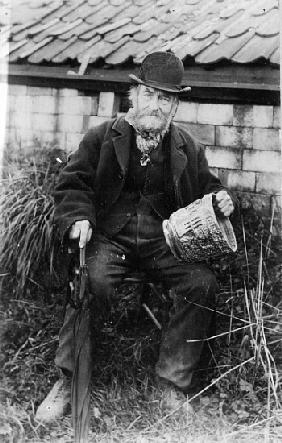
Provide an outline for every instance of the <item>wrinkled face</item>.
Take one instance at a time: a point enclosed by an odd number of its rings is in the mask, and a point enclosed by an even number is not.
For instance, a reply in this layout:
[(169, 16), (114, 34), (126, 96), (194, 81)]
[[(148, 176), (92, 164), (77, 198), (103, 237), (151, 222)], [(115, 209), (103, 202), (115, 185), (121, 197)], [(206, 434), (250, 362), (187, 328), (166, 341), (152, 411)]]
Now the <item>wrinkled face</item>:
[(143, 85), (139, 85), (138, 90), (136, 109), (135, 109), (139, 127), (145, 130), (162, 131), (166, 126), (169, 119), (175, 111), (177, 106), (177, 98), (172, 94)]

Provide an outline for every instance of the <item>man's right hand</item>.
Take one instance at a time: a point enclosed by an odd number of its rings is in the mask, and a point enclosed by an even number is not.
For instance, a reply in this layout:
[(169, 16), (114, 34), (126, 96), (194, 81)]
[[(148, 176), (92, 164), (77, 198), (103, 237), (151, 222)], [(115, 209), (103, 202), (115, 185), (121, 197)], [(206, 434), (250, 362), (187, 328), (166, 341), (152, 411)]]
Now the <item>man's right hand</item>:
[(79, 239), (79, 248), (83, 248), (90, 239), (92, 235), (92, 228), (89, 221), (87, 220), (79, 220), (81, 221), (76, 221), (72, 226), (70, 230), (69, 237), (72, 241), (73, 240)]

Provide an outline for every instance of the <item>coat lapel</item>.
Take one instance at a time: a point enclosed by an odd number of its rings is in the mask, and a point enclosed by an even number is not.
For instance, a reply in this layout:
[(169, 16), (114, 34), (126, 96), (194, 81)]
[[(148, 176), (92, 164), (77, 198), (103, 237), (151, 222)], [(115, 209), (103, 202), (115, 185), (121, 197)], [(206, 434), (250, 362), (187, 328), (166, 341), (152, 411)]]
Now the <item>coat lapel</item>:
[(119, 163), (122, 172), (125, 177), (128, 167), (130, 150), (131, 138), (132, 131), (130, 126), (124, 119), (120, 118), (114, 123), (112, 128), (116, 131), (116, 135), (113, 138), (113, 143), (118, 163)]
[(174, 184), (177, 184), (181, 175), (187, 164), (187, 157), (181, 148), (185, 144), (181, 137), (177, 127), (173, 123), (171, 126), (171, 167), (173, 180)]
[[(116, 131), (116, 135), (113, 138), (113, 143), (118, 163), (124, 176), (127, 171), (129, 162), (130, 148), (132, 132), (131, 126), (122, 118), (117, 119), (112, 128)], [(181, 175), (187, 164), (187, 157), (181, 148), (185, 144), (181, 137), (177, 127), (173, 123), (171, 126), (171, 166), (174, 185), (177, 183)]]

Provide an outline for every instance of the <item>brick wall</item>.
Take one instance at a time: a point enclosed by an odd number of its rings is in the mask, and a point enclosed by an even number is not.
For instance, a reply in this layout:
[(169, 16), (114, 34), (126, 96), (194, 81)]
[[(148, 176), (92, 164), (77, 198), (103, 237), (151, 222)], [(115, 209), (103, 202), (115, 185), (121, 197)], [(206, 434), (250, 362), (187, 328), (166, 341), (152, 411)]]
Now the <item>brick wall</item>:
[[(206, 146), (206, 154), (211, 168), (229, 188), (237, 190), (244, 206), (251, 205), (265, 213), (269, 213), (273, 204), (281, 208), (281, 167), (279, 134), (280, 122), (280, 109), (276, 106), (264, 106), (252, 105), (191, 103), (182, 101), (179, 106), (175, 120)], [(103, 92), (88, 96), (75, 89), (59, 89), (14, 85), (10, 85), (8, 101), (6, 141), (16, 146), (20, 144), (26, 150), (37, 142), (44, 144), (57, 143), (61, 148), (71, 151), (77, 148), (79, 142), (89, 127), (94, 126), (119, 113), (122, 98), (111, 92)]]
[(265, 214), (270, 214), (274, 205), (276, 210), (281, 211), (281, 143), (279, 138), (280, 118), (280, 108), (275, 106), (224, 104), (208, 104), (181, 102), (175, 120), (185, 127), (200, 141), (206, 146), (206, 154), (211, 168), (215, 174), (219, 176), (224, 184), (236, 191), (245, 207), (251, 206)]

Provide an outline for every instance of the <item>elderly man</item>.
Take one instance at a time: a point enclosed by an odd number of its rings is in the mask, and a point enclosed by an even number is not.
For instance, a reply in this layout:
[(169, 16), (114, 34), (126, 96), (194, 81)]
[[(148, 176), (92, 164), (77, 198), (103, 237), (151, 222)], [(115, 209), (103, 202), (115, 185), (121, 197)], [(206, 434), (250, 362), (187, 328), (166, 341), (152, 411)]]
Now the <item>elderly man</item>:
[[(174, 296), (169, 322), (164, 332), (156, 369), (156, 373), (168, 394), (167, 398), (175, 399), (181, 393), (187, 394), (191, 386), (191, 379), (199, 361), (204, 339), (211, 320), (216, 290), (216, 279), (205, 263), (187, 264), (176, 259), (166, 243), (162, 229), (162, 221), (179, 208), (183, 207), (211, 192), (216, 194), (216, 209), (224, 216), (229, 216), (234, 208), (232, 198), (215, 176), (209, 171), (203, 148), (186, 131), (175, 126), (172, 121), (177, 109), (180, 94), (189, 88), (180, 88), (184, 70), (182, 61), (172, 53), (156, 52), (147, 56), (142, 63), (139, 77), (130, 76), (135, 85), (130, 90), (131, 107), (126, 116), (106, 122), (88, 132), (62, 172), (55, 194), (55, 219), (63, 236), (78, 240), (80, 248), (87, 244), (87, 261), (91, 292), (101, 306), (109, 302), (114, 291), (127, 275), (136, 267), (149, 275), (153, 281), (162, 283)], [(47, 421), (61, 416), (69, 399), (69, 393), (64, 382), (60, 380), (39, 408), (38, 415)], [(61, 331), (56, 363), (66, 375), (72, 373), (71, 343), (72, 339), (71, 314), (67, 313), (64, 325)], [(200, 340), (189, 344), (189, 339)]]

